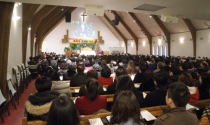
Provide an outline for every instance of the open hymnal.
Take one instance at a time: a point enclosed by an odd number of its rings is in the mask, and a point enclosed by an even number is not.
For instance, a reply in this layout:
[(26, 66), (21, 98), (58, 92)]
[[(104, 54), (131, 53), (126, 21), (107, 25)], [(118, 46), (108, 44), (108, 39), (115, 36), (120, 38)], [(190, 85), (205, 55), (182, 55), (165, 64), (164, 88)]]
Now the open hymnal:
[(200, 109), (196, 107), (189, 104), (186, 105), (186, 110), (187, 110), (191, 108), (196, 108), (194, 109), (198, 110)]
[(150, 121), (155, 120), (157, 118), (151, 114), (151, 113), (146, 110), (142, 110), (140, 113), (141, 113), (141, 115), (145, 120)]
[(143, 97), (144, 99), (147, 95), (145, 92), (141, 92), (143, 93)]
[(99, 118), (95, 118), (93, 119), (89, 119), (90, 124), (93, 125), (104, 125), (101, 119)]

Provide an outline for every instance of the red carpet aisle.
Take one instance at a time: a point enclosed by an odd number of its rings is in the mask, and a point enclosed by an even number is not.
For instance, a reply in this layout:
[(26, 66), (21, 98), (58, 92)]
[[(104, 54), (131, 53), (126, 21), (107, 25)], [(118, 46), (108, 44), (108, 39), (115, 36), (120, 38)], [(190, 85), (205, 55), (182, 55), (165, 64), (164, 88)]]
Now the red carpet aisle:
[(14, 109), (11, 105), (11, 103), (9, 107), (10, 115), (9, 117), (7, 113), (4, 114), (5, 119), (4, 117), (4, 123), (0, 123), (0, 124), (5, 125), (22, 125), (22, 116), (24, 112), (25, 108), (24, 103), (25, 105), (25, 102), (28, 98), (29, 95), (34, 92), (34, 88), (35, 88), (34, 86), (35, 80), (32, 80), (27, 89), (25, 89), (23, 93), (21, 95), (19, 99), (19, 105), (17, 105), (17, 110)]

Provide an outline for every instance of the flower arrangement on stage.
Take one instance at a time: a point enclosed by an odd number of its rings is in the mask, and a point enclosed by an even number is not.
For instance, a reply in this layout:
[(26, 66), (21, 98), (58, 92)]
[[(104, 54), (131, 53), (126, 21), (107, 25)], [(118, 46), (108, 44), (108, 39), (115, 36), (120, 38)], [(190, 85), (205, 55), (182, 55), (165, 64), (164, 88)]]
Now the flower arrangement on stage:
[(103, 50), (98, 50), (97, 55), (103, 55)]

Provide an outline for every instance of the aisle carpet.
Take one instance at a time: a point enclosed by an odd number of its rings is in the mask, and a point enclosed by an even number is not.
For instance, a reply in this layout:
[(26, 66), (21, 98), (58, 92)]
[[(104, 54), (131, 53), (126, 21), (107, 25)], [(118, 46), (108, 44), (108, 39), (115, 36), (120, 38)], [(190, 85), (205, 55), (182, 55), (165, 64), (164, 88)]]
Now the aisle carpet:
[(29, 95), (31, 95), (34, 91), (35, 86), (34, 88), (34, 86), (35, 80), (36, 79), (32, 80), (29, 84), (28, 88), (24, 90), (24, 91), (21, 95), (19, 99), (19, 106), (17, 103), (16, 107), (17, 105), (17, 110), (14, 109), (10, 103), (9, 107), (10, 115), (9, 117), (7, 113), (4, 114), (4, 123), (0, 123), (0, 125), (2, 124), (3, 125), (22, 125), (22, 116), (24, 112), (25, 108), (25, 104), (24, 106), (26, 100), (27, 100)]

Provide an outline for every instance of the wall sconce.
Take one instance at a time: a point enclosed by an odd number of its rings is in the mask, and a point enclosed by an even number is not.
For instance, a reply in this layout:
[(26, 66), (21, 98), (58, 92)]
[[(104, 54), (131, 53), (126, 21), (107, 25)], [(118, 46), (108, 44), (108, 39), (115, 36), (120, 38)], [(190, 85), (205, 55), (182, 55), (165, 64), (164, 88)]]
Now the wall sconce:
[(16, 2), (14, 5), (14, 7), (12, 19), (15, 21), (19, 20), (21, 17), (17, 15), (17, 7), (21, 5), (21, 3), (20, 2)]
[(20, 19), (22, 17), (18, 16), (14, 15), (16, 16), (13, 16), (13, 20), (16, 21)]
[(143, 46), (145, 46), (145, 41), (143, 41)]
[(180, 43), (183, 43), (184, 42), (184, 38), (180, 38)]
[(134, 43), (135, 42), (131, 42), (131, 47), (133, 47)]
[(162, 41), (161, 39), (158, 39), (158, 45), (161, 45)]

